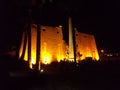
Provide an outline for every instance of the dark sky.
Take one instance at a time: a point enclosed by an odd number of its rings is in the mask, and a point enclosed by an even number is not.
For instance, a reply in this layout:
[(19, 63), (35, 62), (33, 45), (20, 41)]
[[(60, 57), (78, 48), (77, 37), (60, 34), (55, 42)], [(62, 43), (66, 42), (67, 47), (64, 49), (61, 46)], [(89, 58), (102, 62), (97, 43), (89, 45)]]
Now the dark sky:
[[(41, 23), (45, 25), (52, 25), (52, 26), (61, 24), (63, 27), (64, 35), (67, 34), (68, 16), (70, 15), (72, 18), (73, 23), (73, 27), (79, 28), (78, 29), (79, 31), (87, 33), (94, 34), (96, 39), (97, 45), (99, 48), (103, 48), (111, 50), (120, 50), (120, 45), (119, 40), (120, 34), (119, 36), (120, 24), (120, 1), (118, 0), (48, 0), (42, 0), (44, 5), (43, 4), (42, 11), (42, 18), (40, 18), (38, 17), (41, 16), (41, 12), (38, 10), (37, 10), (35, 6), (32, 9), (32, 18), (37, 20), (40, 19)], [(14, 44), (19, 41), (19, 38), (21, 35), (22, 30), (21, 30), (28, 15), (27, 9), (28, 9), (30, 4), (30, 0), (2, 0), (1, 2), (0, 0), (1, 20), (0, 41), (1, 43), (0, 48), (8, 46)], [(43, 2), (46, 1), (45, 3)], [(41, 0), (37, 0), (39, 1)]]

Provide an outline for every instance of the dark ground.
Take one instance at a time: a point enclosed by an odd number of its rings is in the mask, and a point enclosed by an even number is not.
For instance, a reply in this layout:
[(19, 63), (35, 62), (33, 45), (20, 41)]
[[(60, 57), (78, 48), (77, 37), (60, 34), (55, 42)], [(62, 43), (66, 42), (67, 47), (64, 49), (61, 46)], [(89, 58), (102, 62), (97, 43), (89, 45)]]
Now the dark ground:
[(120, 90), (120, 62), (119, 60), (109, 61), (101, 61), (97, 62), (93, 61), (84, 61), (79, 64), (76, 65), (76, 67), (73, 63), (63, 62), (59, 63), (59, 64), (54, 62), (50, 65), (44, 66), (46, 65), (42, 65), (42, 67), (44, 70), (44, 72), (40, 74), (34, 74), (36, 73), (30, 70), (26, 67), (26, 63), (24, 62), (19, 61), (9, 57), (4, 56), (0, 58), (0, 72), (1, 70), (0, 77), (0, 89), (3, 90), (45, 90)]

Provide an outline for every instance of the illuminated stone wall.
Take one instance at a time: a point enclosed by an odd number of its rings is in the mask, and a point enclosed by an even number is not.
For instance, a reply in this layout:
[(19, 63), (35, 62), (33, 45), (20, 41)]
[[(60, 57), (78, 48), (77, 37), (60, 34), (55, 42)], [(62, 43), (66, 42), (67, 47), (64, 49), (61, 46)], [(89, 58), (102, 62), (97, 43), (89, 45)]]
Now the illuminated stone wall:
[(64, 57), (65, 53), (65, 50), (63, 49), (64, 45), (63, 36), (62, 31), (62, 27), (61, 26), (57, 27), (42, 26), (41, 27), (41, 57), (43, 61), (43, 63), (49, 63), (55, 60), (59, 61), (64, 59), (65, 55)]
[[(57, 27), (45, 26), (41, 26), (41, 48), (40, 55), (41, 59), (40, 57), (42, 63), (47, 64), (48, 64), (54, 61), (58, 61), (59, 63), (59, 61), (64, 59), (65, 57), (66, 59), (66, 48), (65, 43), (63, 39), (62, 28), (62, 26)], [(33, 64), (36, 64), (36, 53), (37, 37), (37, 26), (34, 24), (32, 24), (31, 27), (31, 60)], [(24, 31), (22, 38), (21, 46), (20, 49), (19, 56), (20, 58), (23, 52), (23, 49), (25, 37), (25, 33)], [(28, 40), (27, 38), (26, 48), (24, 58), (25, 61), (27, 61), (28, 57)]]
[[(46, 26), (41, 26), (41, 39), (40, 43), (41, 42), (40, 61), (45, 64), (48, 64), (54, 61), (58, 61), (59, 62), (61, 60), (69, 60), (69, 47), (63, 39), (62, 27), (60, 26), (56, 27)], [(82, 60), (86, 58), (86, 57), (90, 57), (94, 60), (99, 60), (99, 55), (97, 49), (95, 40), (94, 35), (87, 34), (79, 32), (76, 30), (75, 29), (76, 45), (76, 57), (77, 61), (80, 60)], [(31, 60), (32, 64), (36, 64), (36, 54), (37, 38), (37, 26), (34, 24), (32, 24), (31, 27)], [(23, 53), (23, 48), (25, 45), (25, 53), (23, 58), (26, 62), (28, 59), (28, 36), (26, 32), (23, 32), (23, 34), (20, 48), (19, 57), (21, 57)], [(27, 35), (26, 42), (26, 46), (25, 43), (25, 36)]]
[(87, 34), (79, 32), (76, 30), (75, 29), (76, 36), (75, 34), (76, 38), (76, 50), (77, 60), (82, 60), (86, 58), (86, 57), (90, 57), (94, 60), (99, 60), (99, 55), (97, 49), (97, 48), (95, 40), (94, 35)]

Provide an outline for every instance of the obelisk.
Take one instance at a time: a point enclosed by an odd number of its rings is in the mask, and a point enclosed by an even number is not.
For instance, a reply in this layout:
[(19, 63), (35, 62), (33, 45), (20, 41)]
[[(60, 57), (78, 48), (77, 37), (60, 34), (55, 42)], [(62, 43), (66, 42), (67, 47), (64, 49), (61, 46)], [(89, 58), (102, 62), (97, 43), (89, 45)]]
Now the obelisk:
[(72, 23), (71, 17), (69, 17), (68, 24), (69, 28), (68, 26), (69, 32), (69, 61), (74, 61), (74, 53), (73, 40), (73, 36)]

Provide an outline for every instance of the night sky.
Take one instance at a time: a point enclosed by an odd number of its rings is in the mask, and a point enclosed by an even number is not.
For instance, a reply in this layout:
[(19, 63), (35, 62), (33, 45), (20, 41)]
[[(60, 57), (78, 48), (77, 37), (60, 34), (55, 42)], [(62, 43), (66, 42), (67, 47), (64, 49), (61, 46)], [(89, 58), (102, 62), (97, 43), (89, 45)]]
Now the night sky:
[[(41, 24), (45, 25), (56, 26), (61, 25), (63, 26), (64, 38), (67, 39), (68, 17), (69, 16), (73, 17), (72, 18), (73, 23), (73, 27), (76, 27), (81, 32), (92, 34), (94, 34), (97, 43), (97, 47), (100, 49), (105, 49), (114, 51), (115, 50), (120, 50), (120, 44), (119, 40), (120, 34), (119, 32), (120, 28), (120, 1), (118, 0), (42, 0), (41, 2), (43, 3), (42, 10), (42, 15), (41, 14), (41, 12), (36, 9), (36, 7), (35, 5), (32, 9), (32, 17), (33, 21), (34, 19), (39, 21), (40, 19)], [(26, 19), (27, 16), (28, 18), (28, 13), (27, 9), (29, 8), (30, 4), (30, 0), (1, 0), (0, 3), (1, 16), (0, 19), (1, 24), (0, 37), (0, 50), (7, 47), (11, 45), (15, 45), (19, 43), (22, 31), (22, 29), (25, 23)], [(39, 17), (40, 16), (43, 16), (41, 17), (43, 18)], [(33, 4), (34, 2), (34, 0), (33, 0)], [(41, 1), (39, 0), (38, 0), (39, 2)]]

